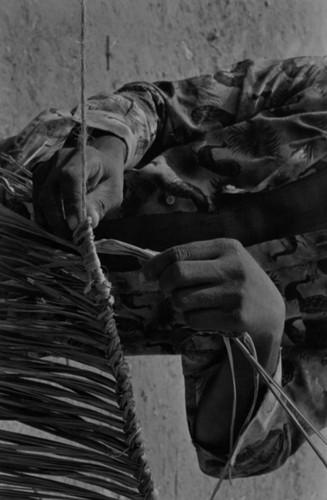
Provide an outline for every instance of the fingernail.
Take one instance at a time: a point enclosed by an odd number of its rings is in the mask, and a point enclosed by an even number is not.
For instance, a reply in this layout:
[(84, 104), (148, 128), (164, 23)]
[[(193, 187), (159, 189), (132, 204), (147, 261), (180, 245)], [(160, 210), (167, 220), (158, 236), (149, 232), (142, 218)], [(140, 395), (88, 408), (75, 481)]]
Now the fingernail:
[(76, 229), (78, 225), (78, 218), (75, 216), (68, 216), (66, 220), (69, 227), (72, 231)]

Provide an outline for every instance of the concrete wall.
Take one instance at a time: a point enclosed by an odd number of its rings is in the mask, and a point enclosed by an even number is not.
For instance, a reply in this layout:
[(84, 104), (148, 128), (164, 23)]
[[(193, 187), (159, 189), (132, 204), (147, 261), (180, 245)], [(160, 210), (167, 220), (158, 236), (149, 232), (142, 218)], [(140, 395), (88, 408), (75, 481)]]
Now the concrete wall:
[[(162, 0), (89, 0), (87, 56), (88, 78), (88, 93), (116, 88), (128, 80), (177, 78), (214, 70), (215, 66), (248, 57), (285, 57), (308, 54), (323, 54), (327, 52), (327, 1), (321, 0)], [(0, 108), (1, 112), (0, 137), (15, 132), (46, 106), (72, 107), (79, 99), (79, 0), (0, 0)], [(132, 361), (140, 418), (143, 423), (154, 471), (160, 488), (162, 500), (189, 500), (208, 499), (216, 481), (204, 476), (198, 469), (194, 452), (188, 438), (183, 401), (183, 384), (179, 358), (167, 357), (163, 358), (139, 358)], [(326, 472), (309, 448), (305, 448), (280, 471), (263, 477), (234, 481), (232, 486), (224, 484), (219, 497), (228, 500), (322, 500), (326, 498), (327, 484)], [(112, 41), (110, 71), (106, 69), (105, 43), (107, 34)]]

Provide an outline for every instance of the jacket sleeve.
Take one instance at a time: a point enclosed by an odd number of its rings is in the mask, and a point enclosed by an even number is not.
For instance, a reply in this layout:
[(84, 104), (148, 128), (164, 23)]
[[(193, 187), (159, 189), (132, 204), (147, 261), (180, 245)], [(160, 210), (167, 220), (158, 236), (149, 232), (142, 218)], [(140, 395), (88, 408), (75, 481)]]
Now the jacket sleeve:
[[(276, 399), (272, 392), (268, 389), (256, 413), (244, 431), (238, 438), (233, 457), (231, 471), (233, 477), (246, 477), (268, 473), (281, 467), (286, 461), (306, 440), (289, 415)], [(326, 397), (327, 385), (327, 349), (309, 349), (302, 346), (293, 346), (282, 349), (282, 356), (274, 377), (275, 381), (281, 385), (285, 393), (319, 431), (327, 426), (327, 401)], [(196, 449), (200, 467), (203, 472), (211, 476), (219, 477), (224, 473), (224, 469), (229, 457), (220, 454), (218, 450), (207, 450), (194, 443)], [(297, 419), (301, 422), (308, 434), (312, 436), (312, 430), (304, 423), (302, 418), (297, 415)], [(197, 414), (193, 409), (193, 415)]]
[[(218, 174), (223, 173), (223, 181), (248, 191), (274, 187), (296, 179), (326, 155), (327, 111), (327, 58), (300, 57), (282, 61), (246, 60), (236, 64), (225, 70), (217, 68), (214, 73), (176, 81), (164, 81), (153, 83), (138, 82), (125, 85), (113, 95), (98, 95), (88, 99), (88, 126), (120, 136), (126, 142), (128, 153), (125, 166), (144, 165), (165, 151), (180, 146), (195, 144), (195, 161)], [(74, 114), (74, 119), (80, 122), (80, 111), (78, 107)]]
[[(87, 103), (87, 122), (89, 129), (116, 135), (125, 141), (127, 148), (126, 167), (144, 165), (159, 155), (177, 146), (186, 147), (196, 144), (194, 161), (222, 177), (224, 182), (246, 190), (262, 189), (270, 183), (270, 187), (292, 180), (309, 169), (326, 155), (327, 113), (327, 57), (303, 57), (282, 61), (246, 60), (236, 64), (225, 70), (217, 68), (214, 73), (176, 81), (163, 81), (154, 83), (140, 82), (127, 84), (113, 94), (99, 94), (90, 98)], [(81, 122), (80, 106), (70, 113), (50, 109), (40, 114), (17, 137), (16, 151), (22, 151), (23, 158), (30, 156), (38, 159), (46, 153), (46, 159), (63, 145), (73, 126)]]

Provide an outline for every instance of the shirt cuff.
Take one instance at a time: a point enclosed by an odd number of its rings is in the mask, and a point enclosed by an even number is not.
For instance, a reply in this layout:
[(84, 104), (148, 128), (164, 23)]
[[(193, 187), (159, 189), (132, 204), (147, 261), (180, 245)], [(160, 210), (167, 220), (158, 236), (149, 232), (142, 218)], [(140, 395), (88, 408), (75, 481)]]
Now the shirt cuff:
[[(241, 477), (247, 477), (269, 472), (276, 469), (282, 465), (291, 452), (291, 446), (289, 432), (284, 425), (284, 421), (281, 417), (281, 406), (268, 387), (259, 408), (245, 428), (238, 437), (232, 455), (226, 454), (222, 454), (217, 450), (212, 450), (204, 449), (196, 443), (194, 443), (196, 450), (200, 468), (205, 473), (211, 476), (218, 477), (227, 477), (230, 470), (232, 478)], [(282, 364), (281, 355), (279, 355), (277, 367), (273, 377), (276, 383), (281, 384), (282, 370)]]
[[(107, 132), (121, 139), (125, 144), (127, 153), (125, 163), (126, 167), (134, 166), (134, 159), (136, 147), (136, 139), (130, 128), (126, 124), (123, 119), (113, 113), (107, 111), (97, 110), (87, 110), (86, 115), (86, 122), (88, 127)], [(79, 107), (74, 113), (73, 116), (74, 121), (79, 124), (81, 123), (81, 115)]]

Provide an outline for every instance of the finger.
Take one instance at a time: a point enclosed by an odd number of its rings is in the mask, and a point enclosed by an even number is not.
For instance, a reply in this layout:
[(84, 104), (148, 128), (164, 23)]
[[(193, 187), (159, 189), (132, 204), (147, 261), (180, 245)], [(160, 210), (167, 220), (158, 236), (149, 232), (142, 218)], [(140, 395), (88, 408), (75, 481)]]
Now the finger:
[(64, 218), (63, 209), (61, 201), (59, 185), (55, 173), (55, 167), (58, 157), (57, 153), (49, 162), (41, 163), (37, 169), (33, 173), (33, 203), (36, 221), (44, 227), (59, 235), (68, 237), (67, 227)]
[(43, 187), (47, 182), (54, 170), (55, 170), (60, 157), (60, 153), (56, 152), (50, 159), (50, 160), (45, 162), (41, 162), (34, 167), (32, 181), (33, 179), (33, 202), (37, 203), (40, 195), (43, 189)]
[(200, 285), (209, 285), (215, 283), (219, 283), (221, 284), (225, 282), (226, 278), (221, 261), (215, 260), (217, 261), (188, 261), (176, 262), (170, 265), (164, 270), (160, 276), (159, 281), (160, 286), (163, 291), (168, 294), (177, 289), (185, 288)]
[[(86, 188), (84, 185), (81, 165), (82, 165), (81, 152), (76, 152), (61, 169), (60, 174), (60, 180), (61, 194), (63, 201), (66, 221), (72, 232), (82, 220), (83, 216), (83, 206), (84, 192)], [(85, 182), (98, 175), (101, 168), (100, 162), (92, 157), (87, 160), (87, 170)]]
[(86, 197), (86, 205), (87, 215), (91, 217), (93, 227), (97, 227), (99, 222), (107, 212), (111, 212), (120, 207), (123, 199), (123, 175), (121, 175), (121, 179), (118, 177), (112, 177), (101, 183), (91, 192)]
[(224, 332), (227, 334), (241, 334), (244, 330), (243, 324), (239, 319), (238, 311), (228, 313), (214, 309), (202, 309), (200, 310), (195, 310), (184, 313), (184, 318), (187, 324), (193, 329), (197, 331), (216, 331)]
[(172, 302), (174, 309), (185, 312), (202, 309), (218, 309), (223, 312), (229, 312), (241, 307), (241, 299), (240, 295), (236, 289), (233, 289), (229, 286), (215, 286), (193, 287), (175, 290), (172, 295)]
[(164, 270), (173, 263), (180, 261), (196, 261), (216, 259), (224, 255), (228, 252), (235, 251), (240, 244), (236, 240), (220, 238), (218, 239), (196, 242), (173, 247), (156, 256), (145, 264), (144, 269), (145, 275), (150, 279), (157, 279)]
[(69, 238), (70, 236), (67, 225), (65, 221), (63, 208), (60, 193), (60, 187), (57, 181), (53, 181), (53, 182), (45, 184), (39, 197), (39, 219), (36, 219), (45, 227), (55, 234)]
[[(40, 163), (38, 167), (34, 170), (33, 175), (33, 190), (32, 197), (33, 205), (34, 209), (35, 219), (40, 225), (45, 227), (47, 224), (45, 215), (41, 206), (39, 198), (43, 187), (50, 172), (53, 166), (53, 162), (51, 161)], [(58, 157), (57, 153), (54, 157)]]

